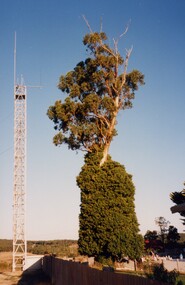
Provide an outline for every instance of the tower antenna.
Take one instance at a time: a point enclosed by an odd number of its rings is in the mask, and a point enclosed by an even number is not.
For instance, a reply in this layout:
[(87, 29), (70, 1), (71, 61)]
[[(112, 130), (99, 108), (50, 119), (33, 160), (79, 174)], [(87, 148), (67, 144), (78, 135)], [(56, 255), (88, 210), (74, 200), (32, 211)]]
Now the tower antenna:
[(15, 32), (14, 53), (14, 171), (13, 194), (13, 266), (12, 270), (23, 270), (26, 263), (27, 255), (27, 246), (25, 224), (25, 216), (26, 208), (25, 210), (26, 180), (26, 142), (27, 136), (26, 117), (26, 109), (27, 93), (26, 86), (24, 85), (22, 79), (20, 84), (17, 84), (16, 79), (16, 34)]
[(15, 89), (16, 81), (16, 32), (15, 30), (14, 39), (14, 87)]

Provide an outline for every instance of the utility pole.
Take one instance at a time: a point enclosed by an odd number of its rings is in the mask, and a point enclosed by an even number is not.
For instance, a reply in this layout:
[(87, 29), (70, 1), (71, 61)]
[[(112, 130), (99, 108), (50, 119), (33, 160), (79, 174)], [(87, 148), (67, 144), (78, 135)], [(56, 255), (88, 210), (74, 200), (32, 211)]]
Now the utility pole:
[(26, 211), (25, 205), (26, 199), (26, 147), (27, 133), (26, 120), (27, 114), (26, 110), (27, 94), (27, 89), (23, 82), (22, 77), (20, 85), (16, 83), (16, 33), (15, 35), (14, 60), (14, 172), (13, 195), (13, 263), (12, 270), (23, 270), (24, 265), (26, 264), (27, 252), (27, 248), (25, 215)]

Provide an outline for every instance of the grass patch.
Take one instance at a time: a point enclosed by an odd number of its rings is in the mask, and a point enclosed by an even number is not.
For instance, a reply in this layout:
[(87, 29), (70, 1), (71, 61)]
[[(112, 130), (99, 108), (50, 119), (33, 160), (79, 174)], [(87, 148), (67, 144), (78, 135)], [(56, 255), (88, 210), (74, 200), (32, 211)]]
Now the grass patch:
[(0, 270), (1, 272), (10, 271), (12, 270), (12, 264), (9, 262), (2, 261), (1, 263), (0, 261)]
[(178, 281), (182, 281), (184, 285), (185, 285), (185, 274), (180, 274), (177, 279), (177, 283)]

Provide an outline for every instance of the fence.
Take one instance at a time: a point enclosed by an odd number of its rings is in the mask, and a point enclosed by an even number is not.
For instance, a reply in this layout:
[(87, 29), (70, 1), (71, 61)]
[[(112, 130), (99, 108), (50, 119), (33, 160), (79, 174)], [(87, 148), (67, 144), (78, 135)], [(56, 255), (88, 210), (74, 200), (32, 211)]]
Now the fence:
[(74, 262), (70, 261), (66, 261), (61, 259), (50, 256), (45, 256), (43, 259), (43, 268), (44, 272), (48, 274), (52, 281), (52, 285), (162, 285), (163, 283), (151, 280), (140, 276), (124, 274), (112, 272), (102, 271), (91, 268), (88, 266), (81, 263)]

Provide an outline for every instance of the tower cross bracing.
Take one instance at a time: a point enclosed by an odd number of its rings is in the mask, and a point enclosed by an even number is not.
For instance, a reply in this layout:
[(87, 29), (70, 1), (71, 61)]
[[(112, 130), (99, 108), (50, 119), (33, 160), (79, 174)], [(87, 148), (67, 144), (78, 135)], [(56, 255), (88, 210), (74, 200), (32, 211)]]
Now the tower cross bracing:
[(25, 87), (22, 82), (21, 84), (14, 84), (14, 171), (13, 206), (13, 271), (18, 270), (22, 270), (26, 262), (27, 248), (26, 234), (25, 225), (25, 212), (26, 179), (26, 130), (27, 132), (26, 123), (26, 102), (27, 96), (26, 91), (26, 85)]

